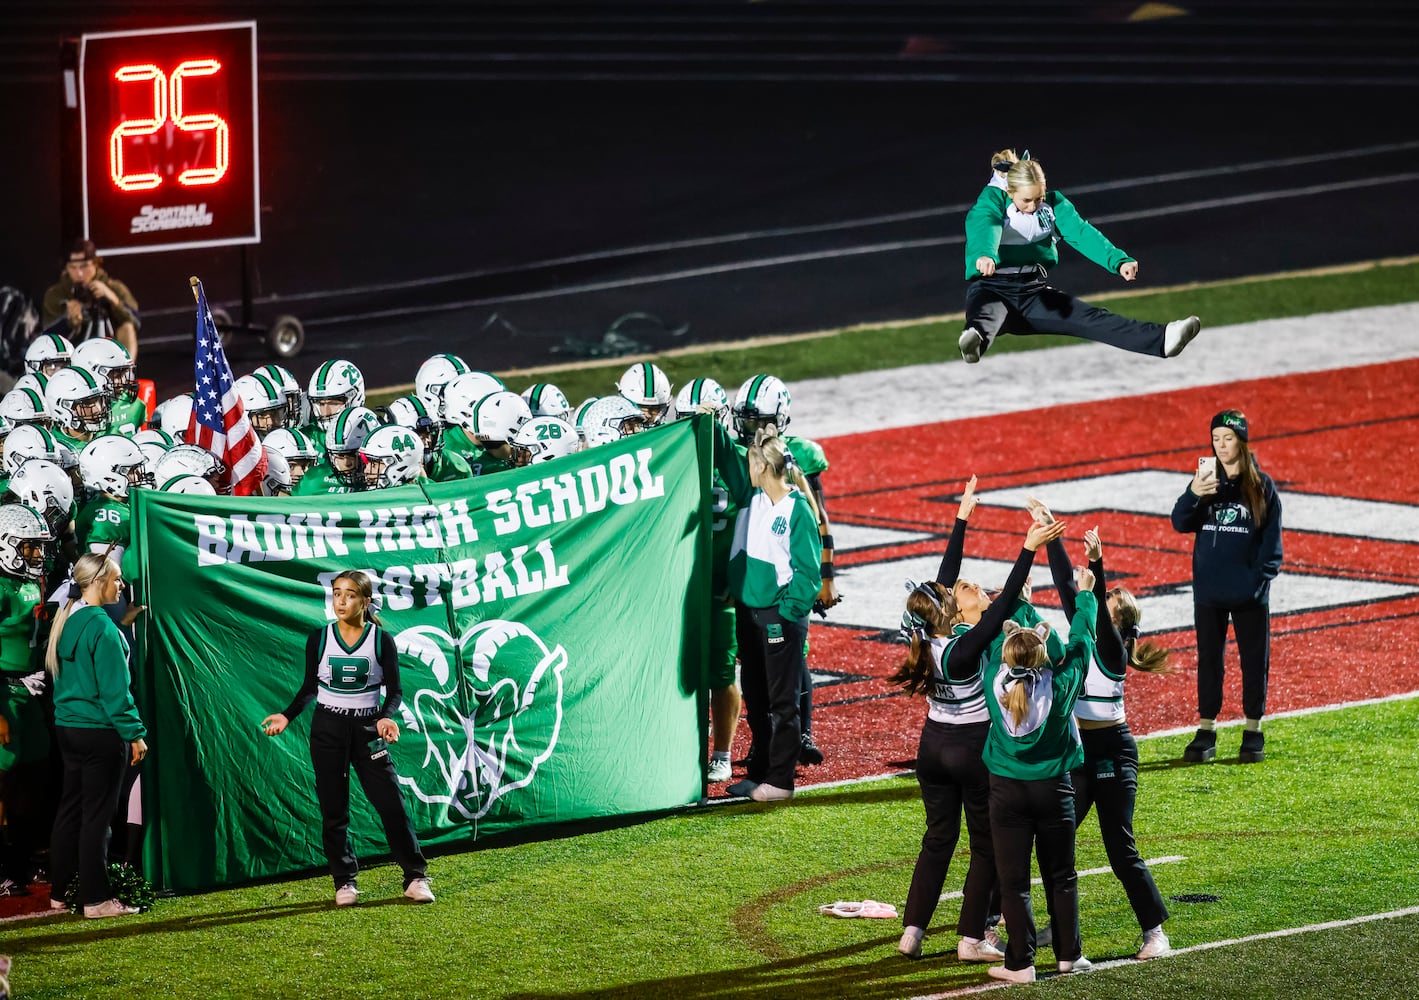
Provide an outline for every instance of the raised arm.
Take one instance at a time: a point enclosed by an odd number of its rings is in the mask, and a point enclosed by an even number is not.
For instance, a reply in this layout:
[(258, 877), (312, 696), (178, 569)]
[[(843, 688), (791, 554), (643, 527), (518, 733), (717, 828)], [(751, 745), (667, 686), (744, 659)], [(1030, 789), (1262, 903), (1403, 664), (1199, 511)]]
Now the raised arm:
[(977, 482), (977, 477), (973, 475), (967, 483), (961, 499), (946, 550), (935, 580), (949, 588), (959, 579), (961, 565), (963, 558), (964, 538), (968, 520), (976, 506), (975, 489)]

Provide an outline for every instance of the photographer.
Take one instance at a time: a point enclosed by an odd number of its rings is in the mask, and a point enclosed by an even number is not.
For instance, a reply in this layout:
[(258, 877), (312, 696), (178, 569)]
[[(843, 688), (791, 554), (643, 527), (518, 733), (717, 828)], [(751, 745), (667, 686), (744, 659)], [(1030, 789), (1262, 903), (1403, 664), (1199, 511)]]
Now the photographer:
[(41, 323), (47, 329), (62, 318), (67, 319), (69, 331), (66, 336), (74, 343), (98, 337), (116, 338), (136, 361), (138, 355), (136, 333), (141, 324), (136, 301), (127, 286), (107, 273), (92, 241), (81, 239), (75, 242), (66, 257), (65, 268), (58, 282), (47, 289), (43, 298)]

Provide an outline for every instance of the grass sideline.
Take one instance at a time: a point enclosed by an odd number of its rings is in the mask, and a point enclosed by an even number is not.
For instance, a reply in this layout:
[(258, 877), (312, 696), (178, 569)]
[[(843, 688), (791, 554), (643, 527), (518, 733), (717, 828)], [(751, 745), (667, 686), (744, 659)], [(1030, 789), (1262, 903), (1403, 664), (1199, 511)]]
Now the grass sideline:
[[(815, 906), (839, 899), (877, 899), (902, 905), (924, 823), (915, 781), (889, 778), (807, 792), (787, 806), (744, 804), (691, 809), (637, 825), (435, 858), (430, 868), (440, 900), (431, 907), (399, 905), (399, 871), (388, 864), (363, 873), (364, 904), (335, 910), (326, 876), (160, 901), (154, 912), (122, 921), (90, 922), (66, 915), (6, 925), (1, 949), (14, 955), (13, 989), (21, 997), (217, 998), (254, 995), (344, 998), (388, 991), (402, 998), (771, 998), (897, 998), (986, 985), (985, 967), (954, 960), (956, 901), (940, 905), (920, 963), (896, 955), (897, 922), (822, 918)], [(1401, 909), (1419, 902), (1419, 841), (1411, 835), (1419, 788), (1402, 778), (1411, 771), (1414, 699), (1272, 719), (1264, 765), (1236, 766), (1237, 729), (1223, 729), (1218, 763), (1179, 765), (1187, 733), (1140, 739), (1143, 768), (1137, 832), (1144, 856), (1181, 855), (1185, 859), (1153, 869), (1164, 896), (1205, 892), (1222, 898), (1215, 904), (1171, 903), (1170, 935), (1176, 948)], [(1014, 989), (1048, 997), (1273, 997), (1300, 1000), (1419, 995), (1419, 966), (1401, 960), (1419, 929), (1412, 915), (1343, 929), (1239, 944)], [(1139, 931), (1120, 885), (1110, 874), (1079, 880), (1086, 954), (1097, 961), (1131, 955)], [(1092, 818), (1080, 831), (1078, 869), (1108, 865)], [(946, 887), (957, 890), (964, 875), (962, 846)], [(1047, 949), (1038, 959), (1042, 974), (1052, 967)]]
[[(498, 373), (515, 392), (539, 380), (557, 384), (572, 402), (611, 392), (622, 370), (634, 361), (652, 360), (665, 370), (673, 386), (703, 375), (717, 379), (732, 396), (743, 380), (759, 372), (771, 371), (793, 386), (794, 381), (959, 359), (956, 343), (961, 315), (861, 326), (827, 332), (763, 338), (755, 341), (689, 347), (654, 355), (610, 359), (573, 366), (520, 369)], [(1419, 300), (1419, 260), (1407, 258), (1298, 273), (1250, 277), (1148, 292), (1119, 292), (1082, 296), (1123, 314), (1161, 322), (1192, 314), (1200, 315), (1207, 327)], [(1060, 336), (1014, 336), (1001, 338), (991, 348), (993, 354), (1058, 346), (1074, 341)], [(413, 389), (410, 384), (371, 390), (369, 406), (377, 406)]]

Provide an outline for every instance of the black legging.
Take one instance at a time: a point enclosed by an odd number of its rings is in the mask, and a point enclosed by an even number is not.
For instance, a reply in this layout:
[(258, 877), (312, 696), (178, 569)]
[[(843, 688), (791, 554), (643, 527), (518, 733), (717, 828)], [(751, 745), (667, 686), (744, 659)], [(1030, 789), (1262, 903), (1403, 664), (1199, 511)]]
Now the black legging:
[(57, 737), (64, 764), (63, 790), (51, 838), (51, 882), (53, 898), (63, 900), (76, 871), (78, 878), (78, 904), (83, 905), (97, 904), (111, 898), (107, 855), (111, 821), (115, 811), (124, 774), (130, 758), (129, 744), (113, 729), (58, 726)]
[(1225, 642), (1228, 620), (1232, 623), (1237, 645), (1242, 678), (1242, 705), (1245, 718), (1261, 719), (1265, 712), (1269, 674), (1269, 642), (1270, 636), (1269, 605), (1243, 609), (1228, 609), (1194, 605), (1198, 649), (1198, 706), (1200, 719), (1216, 719), (1222, 709)]
[(367, 798), (381, 819), (391, 854), (403, 870), (405, 887), (414, 879), (426, 877), (426, 865), (399, 790), (396, 772), (388, 755), (372, 761), (369, 742), (377, 738), (374, 715), (350, 716), (337, 714), (316, 706), (311, 728), (311, 754), (317, 797), (322, 816), (322, 840), (334, 883), (337, 888), (355, 881), (359, 866), (349, 838), (350, 812), (350, 769), (354, 769)]
[(741, 668), (740, 679), (753, 750), (749, 780), (792, 790), (800, 748), (799, 689), (807, 627), (807, 618), (795, 621), (783, 618), (775, 608), (753, 608), (736, 603), (736, 631)]
[(1060, 334), (1103, 343), (1129, 351), (1155, 357), (1162, 357), (1165, 331), (1163, 324), (1135, 320), (1089, 304), (1045, 283), (1042, 269), (1034, 273), (974, 279), (968, 282), (965, 303), (965, 326), (978, 329), (985, 341), (981, 352), (1001, 334)]
[(1097, 805), (1100, 832), (1112, 871), (1122, 884), (1143, 931), (1162, 925), (1169, 915), (1155, 882), (1135, 843), (1133, 821), (1138, 784), (1139, 755), (1136, 742), (1126, 722), (1115, 726), (1099, 729), (1079, 729), (1085, 756), (1084, 765), (1072, 772), (1075, 797), (1076, 827), (1083, 823), (1092, 806)]
[(940, 897), (959, 837), (963, 810), (971, 850), (958, 926), (960, 936), (982, 939), (996, 877), (989, 811), (990, 777), (981, 758), (990, 723), (948, 724), (927, 719), (921, 735), (916, 767), (927, 823), (904, 911), (903, 926), (927, 929)]
[(1081, 957), (1075, 855), (1074, 795), (1069, 773), (1032, 782), (1012, 779), (991, 773), (990, 816), (1003, 917), (1009, 930), (1004, 967), (1015, 971), (1033, 966), (1037, 933), (1031, 906), (1030, 856), (1032, 845), (1035, 849), (1045, 890), (1056, 960), (1073, 961)]

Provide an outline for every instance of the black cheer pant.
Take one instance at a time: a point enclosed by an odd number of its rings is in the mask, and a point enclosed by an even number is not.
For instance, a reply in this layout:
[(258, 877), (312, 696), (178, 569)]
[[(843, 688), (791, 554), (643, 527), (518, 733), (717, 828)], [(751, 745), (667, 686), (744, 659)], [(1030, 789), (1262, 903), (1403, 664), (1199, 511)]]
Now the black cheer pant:
[(793, 789), (800, 744), (799, 691), (808, 619), (789, 620), (782, 617), (775, 608), (753, 608), (736, 603), (736, 631), (741, 669), (740, 678), (746, 714), (754, 748), (749, 780), (787, 789)]
[(1269, 606), (1264, 605), (1243, 609), (1228, 609), (1195, 605), (1195, 619), (1198, 653), (1198, 709), (1200, 719), (1216, 719), (1221, 711), (1223, 700), (1224, 654), (1227, 626), (1230, 617), (1237, 643), (1242, 679), (1242, 705), (1245, 718), (1261, 719), (1265, 712), (1269, 672), (1269, 643), (1270, 637)]
[(1135, 320), (1086, 303), (1061, 290), (1047, 285), (1042, 277), (1003, 276), (974, 279), (968, 282), (965, 303), (965, 326), (976, 328), (985, 340), (982, 352), (1001, 334), (1060, 334), (1103, 343), (1128, 351), (1155, 357), (1163, 356), (1165, 329), (1163, 324)]
[(63, 788), (51, 838), (51, 892), (54, 899), (63, 900), (76, 871), (78, 875), (78, 904), (83, 905), (97, 904), (111, 898), (107, 857), (111, 823), (130, 756), (130, 745), (115, 730), (57, 726), (56, 731), (64, 767)]
[(1169, 914), (1152, 876), (1136, 846), (1133, 829), (1138, 783), (1139, 756), (1136, 742), (1126, 723), (1101, 729), (1079, 729), (1085, 755), (1084, 765), (1072, 772), (1075, 797), (1076, 825), (1082, 825), (1092, 806), (1096, 806), (1101, 836), (1112, 871), (1122, 884), (1142, 931), (1162, 925)]
[(1052, 941), (1056, 961), (1073, 961), (1082, 955), (1078, 910), (1073, 789), (1068, 773), (1042, 780), (1023, 781), (990, 774), (990, 815), (1003, 918), (1009, 928), (1004, 967), (1015, 970), (1033, 967), (1036, 947), (1036, 929), (1031, 906), (1031, 846), (1035, 848), (1051, 921)]
[(414, 879), (425, 877), (426, 865), (399, 789), (395, 770), (388, 754), (372, 761), (369, 743), (377, 738), (374, 715), (345, 716), (316, 707), (311, 729), (311, 753), (316, 792), (322, 816), (322, 840), (334, 883), (337, 888), (356, 881), (359, 866), (349, 839), (350, 811), (350, 769), (354, 769), (366, 796), (382, 821), (390, 852), (403, 871), (405, 887)]
[(903, 926), (927, 928), (939, 900), (958, 840), (964, 811), (970, 854), (957, 930), (962, 937), (983, 938), (995, 880), (995, 865), (989, 814), (990, 776), (981, 758), (990, 722), (956, 725), (927, 720), (921, 735), (916, 767), (927, 823), (904, 911)]

